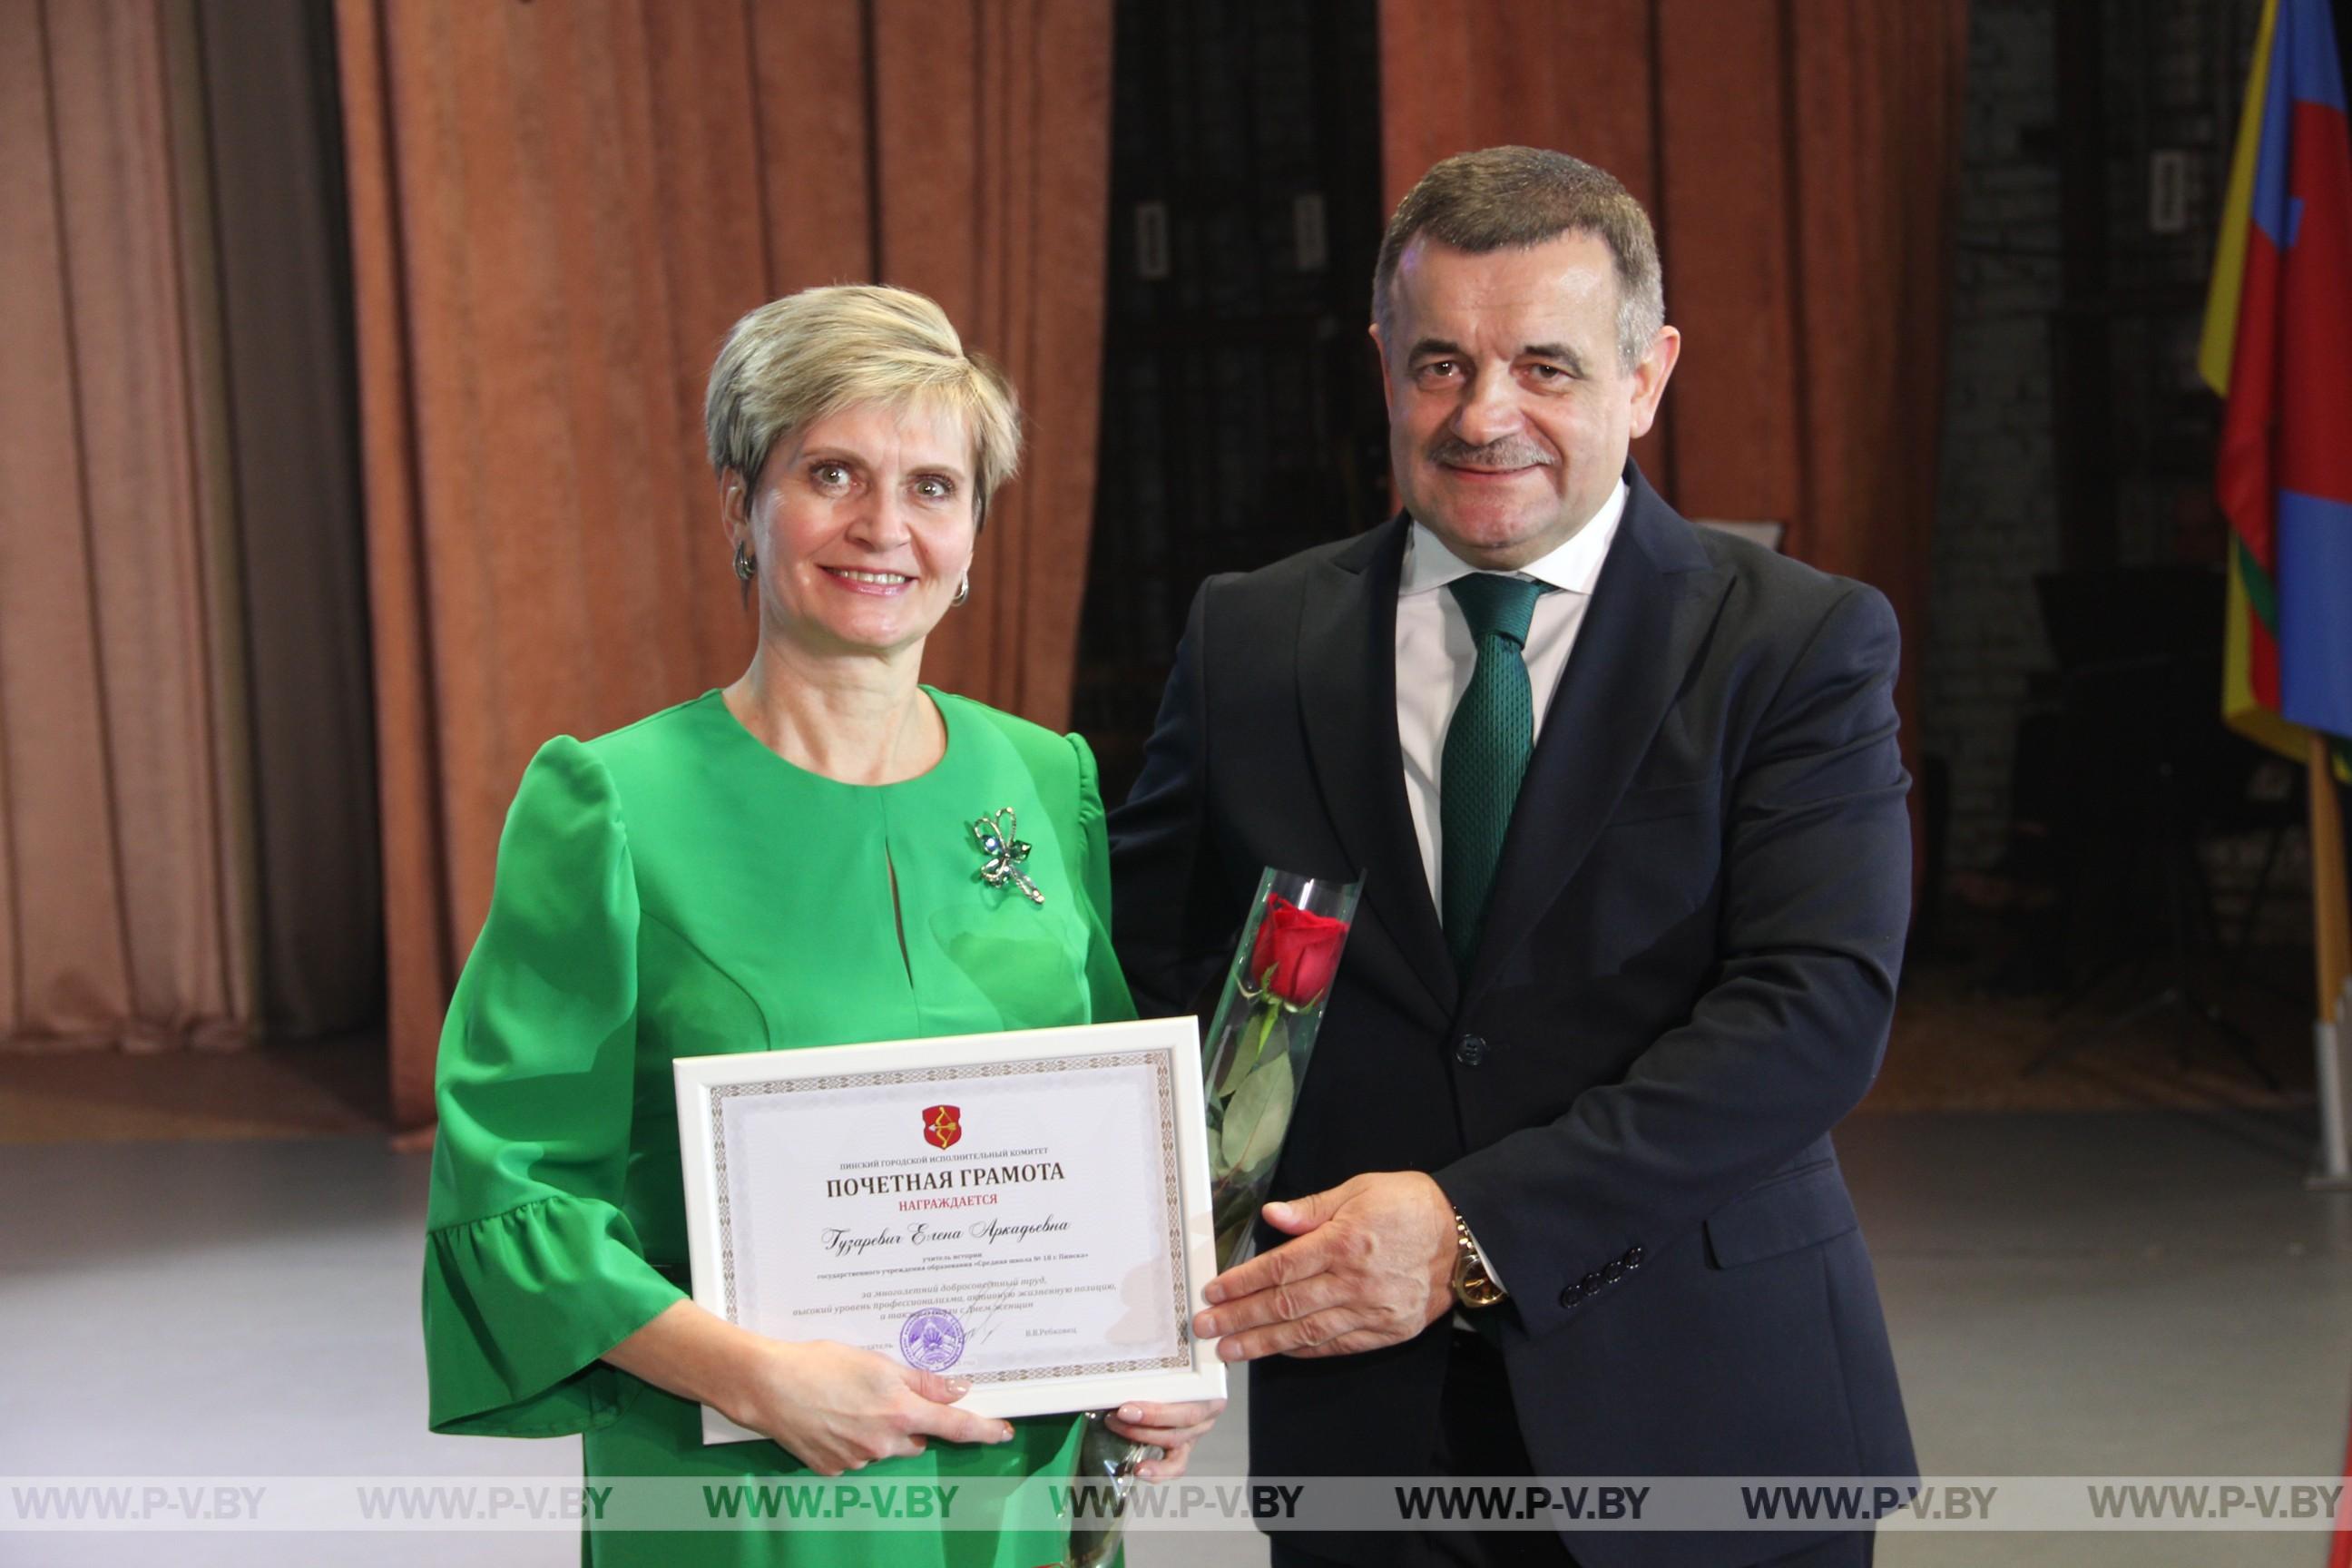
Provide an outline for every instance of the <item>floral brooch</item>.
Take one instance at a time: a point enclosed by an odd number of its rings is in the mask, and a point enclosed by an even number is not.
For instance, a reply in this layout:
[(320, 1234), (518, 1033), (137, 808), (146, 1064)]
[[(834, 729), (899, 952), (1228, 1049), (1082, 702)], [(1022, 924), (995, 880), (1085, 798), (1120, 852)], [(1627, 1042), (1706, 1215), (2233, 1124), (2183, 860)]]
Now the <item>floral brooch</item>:
[(979, 879), (991, 888), (1015, 887), (1034, 904), (1043, 905), (1045, 896), (1021, 867), (1031, 853), (1032, 846), (1014, 837), (1018, 816), (1010, 805), (990, 816), (980, 817), (972, 823), (972, 831), (982, 852), (989, 858), (978, 873)]

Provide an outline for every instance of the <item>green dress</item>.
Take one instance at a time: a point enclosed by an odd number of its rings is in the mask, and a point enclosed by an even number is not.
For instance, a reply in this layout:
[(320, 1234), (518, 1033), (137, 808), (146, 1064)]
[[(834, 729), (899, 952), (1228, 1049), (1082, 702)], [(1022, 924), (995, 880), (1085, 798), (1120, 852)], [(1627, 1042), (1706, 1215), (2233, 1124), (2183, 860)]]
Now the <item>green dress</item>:
[[(1092, 756), (1084, 743), (927, 687), (946, 724), (945, 756), (923, 776), (879, 787), (841, 784), (793, 766), (742, 728), (716, 691), (591, 742), (552, 740), (528, 766), (501, 837), (491, 910), (455, 993), (441, 1047), (423, 1308), (433, 1430), (528, 1437), (583, 1433), (587, 1479), (676, 1476), (744, 1482), (810, 1474), (773, 1442), (703, 1446), (698, 1408), (601, 1361), (600, 1355), (687, 1293), (688, 1262), (671, 1058), (1127, 1019), (1134, 1012), (1108, 944), (1108, 846)], [(1045, 1510), (1031, 1510), (997, 1529), (884, 1533), (585, 1531), (583, 1561), (604, 1564), (868, 1563), (1023, 1568), (1060, 1559), (1066, 1539)], [(1078, 1423), (1063, 1415), (1017, 1422), (1014, 1440), (996, 1447), (934, 1443), (924, 1455), (867, 1466), (860, 1480), (1068, 1476)], [(1012, 806), (1044, 904), (982, 882), (974, 819)]]

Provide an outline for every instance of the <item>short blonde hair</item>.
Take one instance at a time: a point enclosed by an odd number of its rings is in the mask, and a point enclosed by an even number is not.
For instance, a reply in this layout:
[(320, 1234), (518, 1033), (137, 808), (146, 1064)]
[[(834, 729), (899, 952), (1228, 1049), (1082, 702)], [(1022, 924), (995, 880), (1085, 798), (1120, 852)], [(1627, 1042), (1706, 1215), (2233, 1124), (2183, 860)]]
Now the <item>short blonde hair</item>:
[(1020, 416), (1016, 395), (1005, 374), (983, 356), (967, 350), (939, 304), (920, 293), (887, 285), (840, 285), (808, 289), (755, 309), (734, 324), (712, 368), (706, 400), (706, 439), (714, 472), (734, 471), (753, 486), (776, 444), (808, 426), (854, 405), (871, 403), (899, 409), (920, 405), (950, 410), (961, 419), (973, 445), (976, 521), (997, 489), (1013, 477), (1019, 460)]

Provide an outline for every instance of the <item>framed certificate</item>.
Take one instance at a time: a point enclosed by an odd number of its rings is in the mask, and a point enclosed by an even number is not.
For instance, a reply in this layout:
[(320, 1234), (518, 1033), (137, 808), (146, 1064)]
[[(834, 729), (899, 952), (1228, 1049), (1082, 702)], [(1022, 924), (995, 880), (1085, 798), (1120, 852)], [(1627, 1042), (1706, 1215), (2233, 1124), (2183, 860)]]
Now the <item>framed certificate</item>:
[[(1003, 1417), (1112, 1407), (1127, 1399), (1189, 1400), (1224, 1394), (1224, 1367), (1189, 1328), (1213, 1261), (1196, 1019), (1188, 1017), (676, 1060), (675, 1069), (694, 1300), (735, 1324), (780, 1340), (832, 1340), (972, 1382), (964, 1407)], [(706, 1443), (758, 1437), (706, 1406)]]

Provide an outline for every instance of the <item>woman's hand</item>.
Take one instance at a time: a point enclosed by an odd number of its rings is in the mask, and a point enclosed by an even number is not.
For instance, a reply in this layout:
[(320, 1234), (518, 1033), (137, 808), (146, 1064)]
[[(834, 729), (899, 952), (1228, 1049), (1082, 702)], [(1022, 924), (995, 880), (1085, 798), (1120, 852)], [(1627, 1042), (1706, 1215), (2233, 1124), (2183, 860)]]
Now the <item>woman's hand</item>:
[(1160, 1404), (1133, 1402), (1121, 1405), (1108, 1417), (1105, 1425), (1120, 1436), (1162, 1448), (1166, 1456), (1141, 1463), (1135, 1473), (1141, 1479), (1155, 1481), (1173, 1480), (1184, 1475), (1194, 1443), (1211, 1429), (1216, 1417), (1226, 1408), (1227, 1400), (1221, 1398), (1203, 1401)]
[(711, 1405), (739, 1425), (772, 1438), (814, 1471), (832, 1478), (876, 1460), (922, 1453), (929, 1439), (995, 1444), (1013, 1436), (1009, 1424), (955, 1407), (970, 1385), (921, 1369), (901, 1366), (877, 1353), (830, 1342), (780, 1342), (738, 1328), (688, 1300), (677, 1301), (604, 1353), (604, 1360), (683, 1398)]
[(931, 1437), (955, 1442), (998, 1443), (1014, 1436), (1009, 1423), (957, 1408), (953, 1403), (970, 1391), (968, 1384), (920, 1369), (900, 1366), (874, 1352), (829, 1342), (765, 1342), (749, 1362), (741, 1384), (719, 1407), (739, 1424), (769, 1436), (819, 1474), (830, 1477), (862, 1468), (874, 1460), (921, 1454)]

